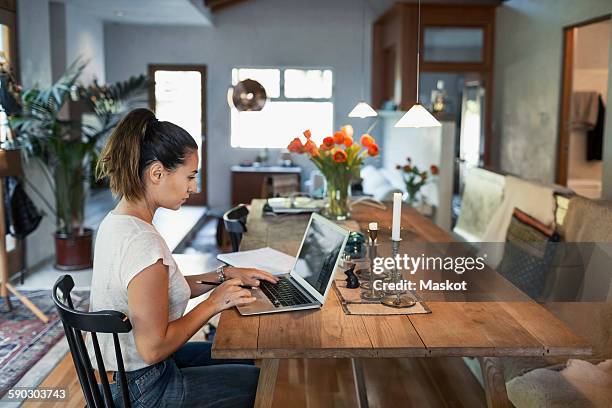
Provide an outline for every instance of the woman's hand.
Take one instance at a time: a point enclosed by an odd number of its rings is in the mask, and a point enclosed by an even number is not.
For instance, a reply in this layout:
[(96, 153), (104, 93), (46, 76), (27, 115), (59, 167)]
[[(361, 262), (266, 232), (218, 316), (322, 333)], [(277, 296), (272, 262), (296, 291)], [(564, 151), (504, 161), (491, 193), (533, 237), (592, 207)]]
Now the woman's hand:
[(239, 279), (229, 279), (214, 289), (207, 300), (209, 302), (213, 305), (215, 312), (217, 313), (235, 306), (245, 305), (253, 302), (257, 299), (252, 296), (251, 290), (242, 288), (239, 286), (245, 284)]
[(240, 279), (245, 285), (254, 286), (259, 286), (260, 280), (265, 280), (270, 282), (274, 284), (277, 283), (278, 279), (277, 277), (267, 272), (258, 269), (252, 268), (247, 268), (227, 267), (224, 269), (224, 273), (227, 278), (231, 278)]

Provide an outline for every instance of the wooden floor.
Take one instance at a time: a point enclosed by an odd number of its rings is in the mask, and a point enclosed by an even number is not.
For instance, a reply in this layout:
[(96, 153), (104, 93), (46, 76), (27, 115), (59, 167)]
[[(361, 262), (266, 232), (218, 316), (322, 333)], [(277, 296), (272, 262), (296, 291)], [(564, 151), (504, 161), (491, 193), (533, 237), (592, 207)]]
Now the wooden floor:
[[(370, 407), (462, 407), (477, 408), (486, 406), (484, 391), (460, 358), (416, 358), (414, 359), (363, 359), (363, 364)], [(350, 361), (345, 359), (321, 359), (299, 360), (281, 360), (273, 408), (325, 408), (356, 407), (356, 402), (352, 371)], [(83, 408), (85, 403), (70, 355), (68, 354), (39, 387), (68, 387), (69, 402), (27, 402), (22, 405), (26, 408)]]

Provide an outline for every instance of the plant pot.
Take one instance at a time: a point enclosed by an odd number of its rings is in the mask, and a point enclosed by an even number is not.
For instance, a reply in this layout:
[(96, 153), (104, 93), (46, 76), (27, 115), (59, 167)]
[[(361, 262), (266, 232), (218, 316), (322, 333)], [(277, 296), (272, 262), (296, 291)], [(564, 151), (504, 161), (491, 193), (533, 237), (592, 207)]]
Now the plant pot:
[(55, 266), (58, 270), (79, 270), (93, 267), (92, 246), (93, 229), (85, 228), (82, 234), (75, 233), (71, 235), (60, 233), (55, 234), (56, 261)]

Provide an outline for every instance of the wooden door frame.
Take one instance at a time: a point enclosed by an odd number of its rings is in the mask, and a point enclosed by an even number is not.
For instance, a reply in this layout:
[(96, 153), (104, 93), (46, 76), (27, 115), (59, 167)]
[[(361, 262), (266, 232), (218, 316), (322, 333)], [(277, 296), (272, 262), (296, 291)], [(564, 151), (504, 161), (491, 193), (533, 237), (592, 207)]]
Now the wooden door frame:
[(149, 108), (155, 112), (155, 71), (161, 70), (172, 71), (198, 71), (201, 75), (201, 109), (202, 115), (201, 132), (202, 142), (200, 154), (202, 158), (201, 173), (201, 192), (191, 195), (185, 204), (188, 205), (205, 205), (208, 203), (207, 196), (207, 166), (208, 162), (207, 157), (207, 117), (206, 100), (207, 66), (203, 64), (199, 65), (193, 64), (148, 64), (148, 76), (150, 80), (149, 89)]
[(569, 127), (571, 103), (571, 97), (573, 86), (573, 67), (575, 47), (574, 37), (575, 30), (578, 28), (612, 19), (612, 14), (608, 14), (567, 26), (563, 27), (563, 45), (561, 85), (561, 94), (559, 112), (557, 150), (557, 160), (555, 182), (566, 187), (568, 176), (570, 131)]

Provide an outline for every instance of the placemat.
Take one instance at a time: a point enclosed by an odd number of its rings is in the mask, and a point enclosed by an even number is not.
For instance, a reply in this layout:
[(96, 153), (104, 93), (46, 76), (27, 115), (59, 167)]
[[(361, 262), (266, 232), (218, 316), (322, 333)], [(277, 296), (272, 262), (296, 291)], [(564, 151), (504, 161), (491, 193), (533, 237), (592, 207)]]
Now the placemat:
[(362, 288), (350, 289), (346, 288), (346, 281), (341, 279), (336, 279), (333, 284), (334, 290), (339, 299), (345, 314), (352, 315), (400, 315), (423, 314), (431, 313), (431, 311), (423, 301), (414, 293), (411, 294), (417, 299), (417, 303), (413, 306), (408, 308), (395, 308), (386, 306), (377, 301), (364, 300), (360, 296)]

